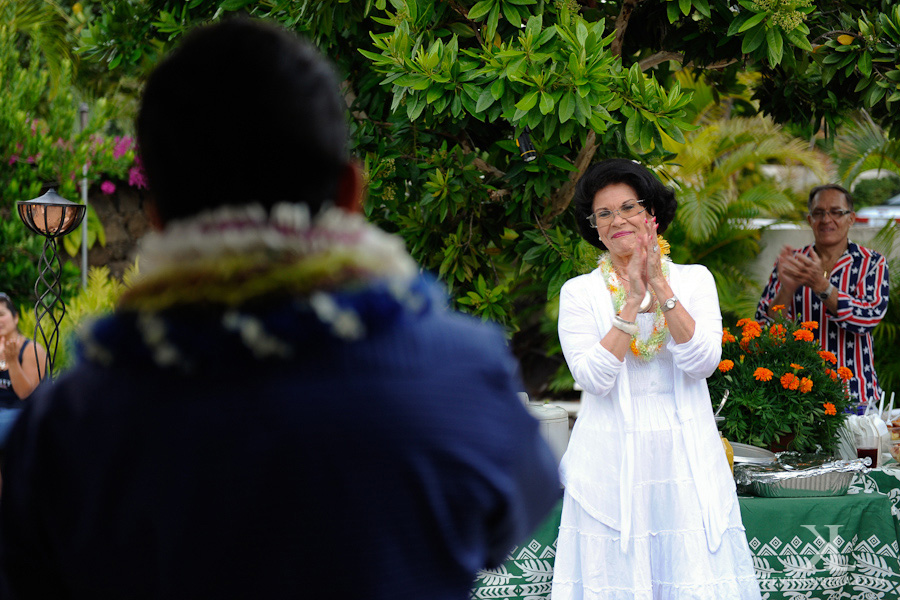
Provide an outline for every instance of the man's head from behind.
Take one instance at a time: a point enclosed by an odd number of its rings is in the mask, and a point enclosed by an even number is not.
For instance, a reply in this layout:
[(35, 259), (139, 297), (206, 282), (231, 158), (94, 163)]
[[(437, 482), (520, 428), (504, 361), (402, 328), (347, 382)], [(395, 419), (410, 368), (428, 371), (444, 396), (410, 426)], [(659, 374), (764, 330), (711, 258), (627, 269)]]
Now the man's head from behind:
[(195, 30), (159, 66), (147, 81), (137, 122), (137, 135), (142, 159), (159, 217), (164, 223), (223, 205), (259, 203), (267, 207), (286, 201), (306, 202), (314, 214), (323, 202), (334, 199), (348, 168), (345, 110), (334, 73), (316, 50), (286, 31), (270, 25), (244, 19), (235, 19)]

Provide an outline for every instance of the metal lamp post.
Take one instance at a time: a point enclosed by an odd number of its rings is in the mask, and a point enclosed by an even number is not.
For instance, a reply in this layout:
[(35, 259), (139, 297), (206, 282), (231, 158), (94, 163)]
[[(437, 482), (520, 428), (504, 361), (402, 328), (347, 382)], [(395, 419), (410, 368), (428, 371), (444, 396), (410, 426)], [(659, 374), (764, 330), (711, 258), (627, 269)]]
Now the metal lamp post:
[[(40, 197), (32, 200), (16, 202), (20, 218), (30, 230), (46, 238), (40, 258), (40, 273), (35, 285), (35, 294), (37, 298), (35, 305), (36, 324), (35, 329), (35, 341), (40, 337), (47, 351), (47, 362), (44, 369), (48, 379), (52, 379), (53, 364), (58, 347), (59, 325), (65, 313), (65, 305), (61, 295), (60, 275), (61, 268), (57, 247), (57, 239), (69, 233), (78, 227), (85, 215), (86, 207), (63, 198), (51, 189)], [(48, 337), (41, 324), (44, 317), (49, 315), (54, 328)], [(58, 315), (53, 310), (58, 303), (62, 307)], [(35, 344), (35, 355), (37, 361), (37, 349)]]

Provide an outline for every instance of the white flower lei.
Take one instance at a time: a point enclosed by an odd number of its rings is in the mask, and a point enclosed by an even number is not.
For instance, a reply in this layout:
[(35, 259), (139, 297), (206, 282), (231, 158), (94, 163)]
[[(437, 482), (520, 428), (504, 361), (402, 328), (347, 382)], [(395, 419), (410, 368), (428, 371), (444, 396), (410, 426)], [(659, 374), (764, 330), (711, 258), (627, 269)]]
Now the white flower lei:
[[(353, 307), (337, 303), (336, 294), (364, 290), (376, 282), (411, 311), (420, 308), (424, 299), (410, 288), (420, 270), (400, 239), (366, 222), (363, 216), (328, 207), (311, 219), (307, 205), (283, 203), (274, 206), (268, 214), (262, 206), (225, 207), (170, 224), (165, 231), (148, 234), (140, 243), (140, 276), (136, 284), (121, 297), (120, 308), (138, 313), (137, 330), (158, 365), (173, 366), (187, 359), (167, 337), (161, 311), (181, 306), (213, 304), (221, 307), (221, 329), (235, 332), (256, 358), (292, 356), (291, 344), (266, 328), (258, 317), (241, 309), (243, 304), (282, 293), (304, 301), (320, 322), (328, 326), (335, 337), (350, 341), (366, 336), (366, 324)], [(107, 364), (114, 358), (107, 348), (95, 341), (88, 330), (81, 340), (86, 356)]]

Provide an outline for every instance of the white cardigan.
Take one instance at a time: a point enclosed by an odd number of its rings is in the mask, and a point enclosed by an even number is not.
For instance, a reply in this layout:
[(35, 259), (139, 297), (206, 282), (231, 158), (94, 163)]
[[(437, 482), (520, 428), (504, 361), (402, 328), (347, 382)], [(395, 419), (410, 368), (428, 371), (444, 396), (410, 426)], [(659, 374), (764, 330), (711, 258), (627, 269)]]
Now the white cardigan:
[[(583, 389), (580, 413), (560, 467), (562, 480), (568, 493), (593, 517), (621, 533), (621, 548), (626, 553), (631, 534), (632, 520), (631, 511), (635, 461), (642, 458), (635, 455), (633, 405), (626, 366), (601, 345), (600, 341), (611, 328), (614, 314), (612, 298), (599, 270), (566, 281), (560, 293), (559, 335), (564, 355), (575, 380)], [(734, 483), (714, 421), (706, 380), (716, 369), (721, 359), (722, 343), (722, 322), (714, 279), (705, 266), (670, 264), (669, 283), (676, 296), (695, 321), (694, 336), (685, 344), (676, 344), (670, 336), (666, 346), (673, 356), (675, 369), (674, 391), (677, 415), (682, 428), (692, 477), (696, 486), (709, 549), (714, 553), (721, 543), (736, 496)], [(598, 429), (604, 429), (604, 435), (597, 435)]]

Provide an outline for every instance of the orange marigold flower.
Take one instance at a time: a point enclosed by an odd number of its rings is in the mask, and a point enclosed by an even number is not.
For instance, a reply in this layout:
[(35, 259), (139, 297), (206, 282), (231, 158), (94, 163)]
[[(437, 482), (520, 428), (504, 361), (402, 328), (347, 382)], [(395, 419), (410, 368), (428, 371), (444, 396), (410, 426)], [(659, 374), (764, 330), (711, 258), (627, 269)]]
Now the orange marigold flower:
[(757, 338), (761, 336), (761, 331), (757, 329), (748, 329), (750, 330), (745, 329), (742, 333), (743, 333), (743, 337), (749, 340)]
[(814, 341), (814, 337), (811, 331), (805, 329), (801, 329), (794, 332), (793, 335), (795, 340), (798, 340), (810, 342)]
[(805, 321), (801, 323), (801, 327), (805, 329), (812, 330), (818, 329), (819, 323), (815, 321)]
[(771, 326), (769, 331), (772, 336), (778, 337), (782, 337), (786, 335), (786, 330), (784, 326), (780, 324), (775, 324)]
[(807, 393), (812, 390), (813, 386), (813, 381), (806, 377), (800, 378), (799, 389), (801, 393)]
[(779, 312), (785, 310), (785, 305), (779, 304), (771, 307), (772, 311), (777, 312)]
[(735, 336), (730, 333), (727, 328), (723, 331), (723, 343), (728, 343), (736, 341), (736, 340)]
[(805, 368), (801, 365), (794, 363), (790, 363), (791, 368), (798, 369), (803, 369)]
[(758, 381), (769, 381), (773, 378), (774, 373), (768, 369), (762, 367), (758, 367), (754, 372), (754, 378)]
[(738, 321), (737, 320), (736, 326), (738, 327), (742, 327), (747, 324), (750, 323), (755, 322), (748, 318), (743, 318)]
[(824, 403), (823, 406), (825, 410), (825, 414), (828, 415), (836, 415), (836, 408), (834, 404), (829, 402), (828, 403)]
[(833, 380), (837, 380), (838, 378), (838, 374), (833, 370), (829, 368), (825, 368), (825, 373)]
[(796, 377), (793, 373), (785, 373), (780, 379), (782, 386), (786, 389), (795, 390), (799, 387), (800, 379)]
[(838, 367), (837, 372), (838, 376), (845, 381), (847, 381), (853, 377), (853, 372), (849, 368), (845, 367)]
[(720, 362), (718, 366), (719, 370), (724, 373), (730, 371), (734, 366), (734, 362), (730, 360), (726, 359)]
[(833, 364), (837, 364), (837, 359), (835, 355), (831, 352), (827, 351), (819, 351), (818, 354), (824, 361), (829, 362)]

